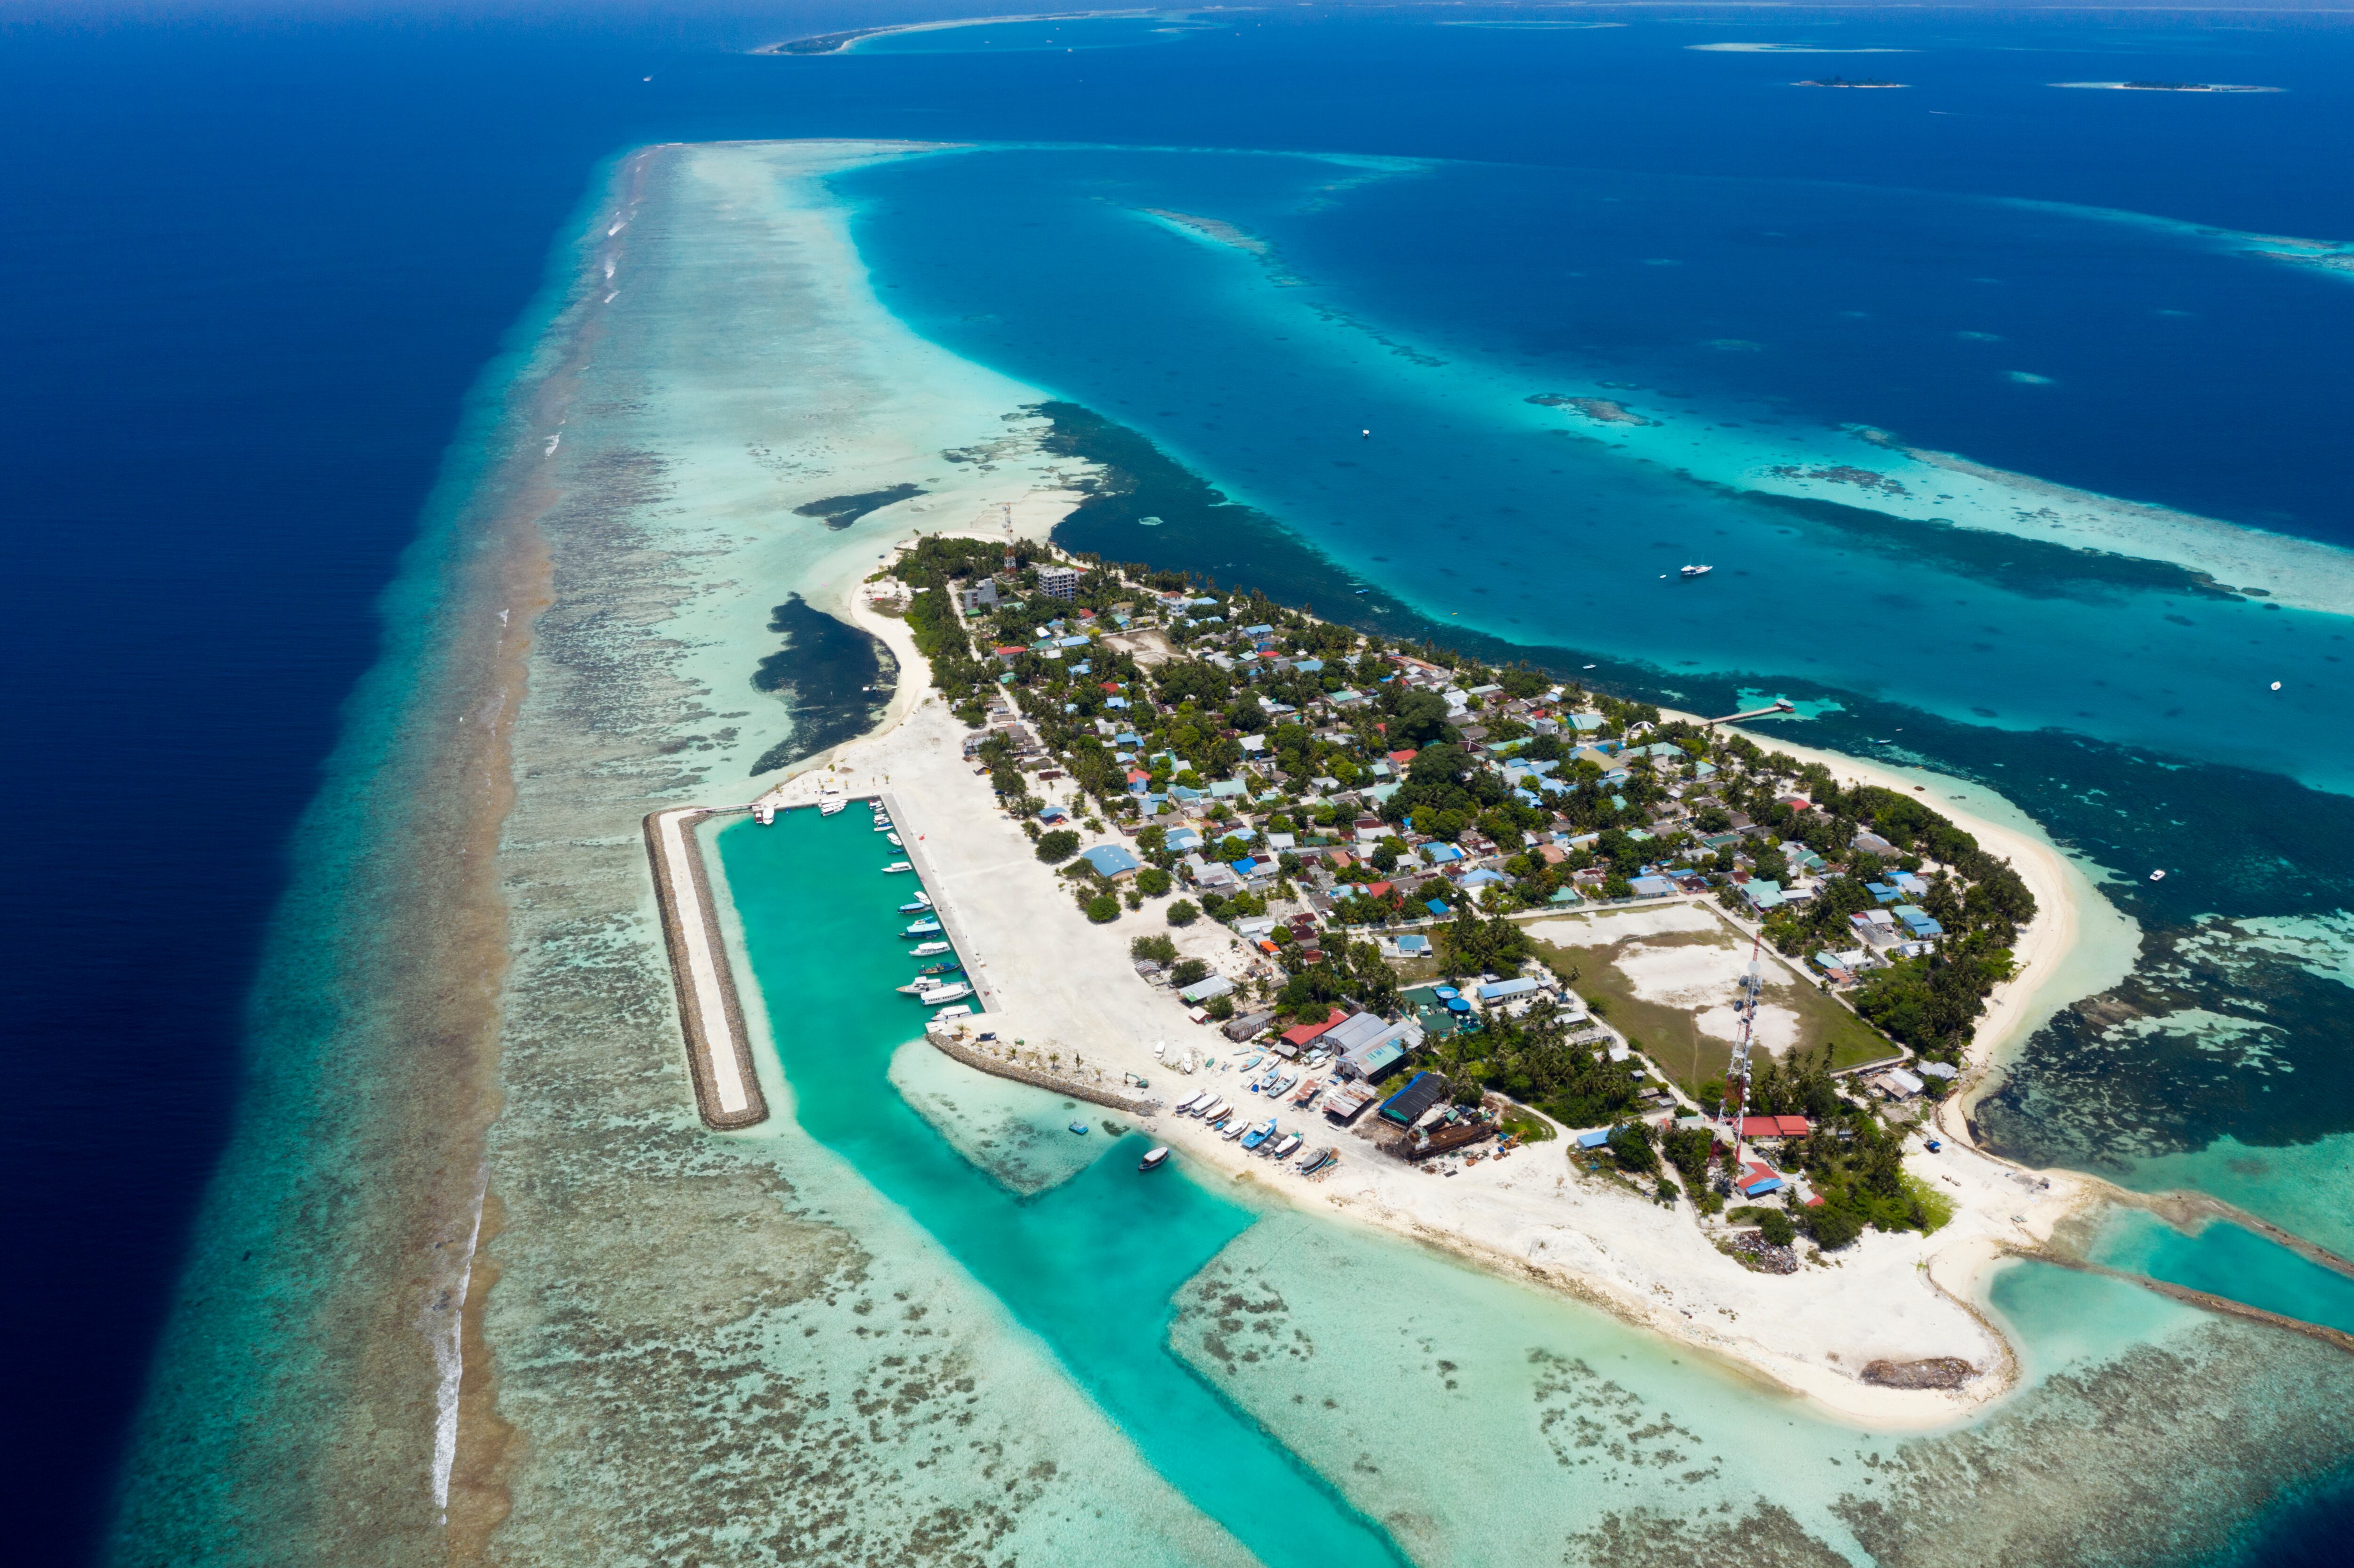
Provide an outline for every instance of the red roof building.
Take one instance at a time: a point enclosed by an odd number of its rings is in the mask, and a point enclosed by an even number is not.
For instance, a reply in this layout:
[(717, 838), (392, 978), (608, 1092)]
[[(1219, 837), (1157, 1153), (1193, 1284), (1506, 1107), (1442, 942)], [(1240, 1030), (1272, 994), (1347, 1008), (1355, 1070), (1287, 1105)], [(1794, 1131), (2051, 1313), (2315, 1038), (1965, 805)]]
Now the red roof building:
[(1387, 752), (1387, 758), (1391, 764), (1396, 767), (1403, 768), (1410, 764), (1417, 754), (1417, 749), (1409, 748)]
[(1752, 1116), (1744, 1118), (1742, 1125), (1743, 1138), (1750, 1139), (1806, 1137), (1812, 1131), (1812, 1125), (1807, 1118), (1797, 1116)]
[(1296, 1046), (1304, 1047), (1345, 1020), (1348, 1015), (1343, 1010), (1333, 1008), (1326, 1021), (1316, 1024), (1300, 1024), (1284, 1032), (1280, 1038)]

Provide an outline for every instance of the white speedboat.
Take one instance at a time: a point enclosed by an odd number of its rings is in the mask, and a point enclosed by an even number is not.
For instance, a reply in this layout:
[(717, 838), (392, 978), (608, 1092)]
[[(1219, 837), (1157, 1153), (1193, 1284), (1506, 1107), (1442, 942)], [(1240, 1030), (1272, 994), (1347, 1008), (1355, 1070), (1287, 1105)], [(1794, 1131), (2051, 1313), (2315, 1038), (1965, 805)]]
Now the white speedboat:
[(918, 1000), (928, 1004), (953, 1002), (973, 995), (972, 986), (963, 981), (956, 981), (946, 985), (928, 987), (917, 991)]
[(902, 839), (896, 832), (886, 832), (886, 841), (894, 849), (904, 849), (904, 844)]
[(755, 803), (752, 808), (752, 814), (757, 823), (763, 826), (772, 825), (775, 815), (775, 807), (771, 802), (763, 800)]
[(1686, 579), (1695, 578), (1707, 575), (1712, 571), (1712, 567), (1706, 565), (1685, 565), (1681, 569), (1681, 576)]

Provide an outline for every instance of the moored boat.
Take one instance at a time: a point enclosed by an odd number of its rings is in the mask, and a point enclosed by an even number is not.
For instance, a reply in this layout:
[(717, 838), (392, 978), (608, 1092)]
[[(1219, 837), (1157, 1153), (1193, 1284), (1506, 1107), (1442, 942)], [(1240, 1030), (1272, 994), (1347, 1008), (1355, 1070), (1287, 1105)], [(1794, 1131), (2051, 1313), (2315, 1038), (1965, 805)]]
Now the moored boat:
[(775, 806), (765, 799), (753, 804), (752, 812), (756, 823), (764, 826), (772, 825), (775, 815)]
[(936, 917), (915, 922), (904, 929), (902, 935), (907, 937), (933, 935), (942, 931), (942, 925)]
[(949, 960), (924, 967), (917, 974), (927, 976), (946, 974), (955, 972), (961, 969), (961, 964), (954, 960)]
[(841, 813), (846, 807), (846, 802), (838, 799), (830, 799), (820, 801), (821, 816), (830, 816)]
[(1140, 1171), (1149, 1171), (1159, 1168), (1167, 1162), (1171, 1155), (1171, 1150), (1165, 1146), (1156, 1146), (1146, 1152), (1140, 1161), (1139, 1168)]
[(954, 1019), (972, 1016), (973, 1011), (970, 1005), (959, 1004), (940, 1008), (933, 1013), (933, 1022), (938, 1022)]
[(968, 982), (956, 981), (943, 985), (923, 985), (919, 981), (918, 999), (928, 1004), (955, 1001), (973, 995), (973, 989)]
[(945, 941), (933, 941), (919, 944), (909, 950), (910, 956), (926, 957), (951, 951), (951, 945)]
[(1681, 569), (1681, 576), (1685, 578), (1694, 578), (1707, 575), (1713, 570), (1712, 566), (1703, 565), (1685, 565)]
[(894, 849), (904, 848), (903, 841), (896, 832), (886, 832), (886, 841)]
[(910, 862), (903, 860), (889, 863), (881, 868), (885, 874), (899, 874), (912, 872), (914, 868)]
[(1076, 1135), (1085, 1136), (1088, 1134), (1090, 1129), (1087, 1124), (1083, 1121), (1075, 1120), (1067, 1126), (1067, 1130)]

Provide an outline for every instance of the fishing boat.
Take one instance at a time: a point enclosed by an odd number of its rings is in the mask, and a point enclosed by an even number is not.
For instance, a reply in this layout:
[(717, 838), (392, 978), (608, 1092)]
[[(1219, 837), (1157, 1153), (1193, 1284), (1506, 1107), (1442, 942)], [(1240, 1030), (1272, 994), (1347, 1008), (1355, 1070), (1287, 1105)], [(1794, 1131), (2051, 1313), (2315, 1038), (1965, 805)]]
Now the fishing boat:
[(1167, 1162), (1172, 1152), (1167, 1146), (1156, 1146), (1146, 1152), (1140, 1160), (1139, 1167), (1140, 1171), (1150, 1171), (1158, 1169)]
[(1276, 1124), (1274, 1118), (1270, 1118), (1263, 1123), (1254, 1128), (1242, 1138), (1241, 1146), (1246, 1150), (1256, 1150), (1274, 1134)]
[(881, 868), (885, 874), (900, 874), (912, 872), (914, 868), (909, 861), (901, 860), (887, 864)]
[(1303, 1140), (1297, 1133), (1287, 1135), (1273, 1149), (1271, 1158), (1279, 1160), (1288, 1160), (1301, 1147)]
[(877, 814), (873, 820), (873, 832), (879, 833), (889, 833), (892, 830), (892, 823), (887, 817)]
[(1709, 574), (1713, 569), (1712, 566), (1704, 565), (1685, 565), (1681, 569), (1681, 576), (1685, 579), (1696, 578)]
[(968, 983), (961, 980), (923, 988), (917, 991), (918, 999), (928, 1004), (956, 1001), (971, 996), (974, 989)]
[(1237, 1118), (1232, 1121), (1222, 1133), (1222, 1137), (1228, 1141), (1232, 1141), (1242, 1137), (1248, 1129), (1249, 1124)]
[(920, 944), (909, 949), (910, 956), (920, 957), (927, 957), (951, 951), (951, 945), (945, 941), (933, 941)]
[(1086, 1122), (1075, 1120), (1067, 1126), (1067, 1130), (1076, 1135), (1085, 1136), (1091, 1130)]
[(1206, 1123), (1214, 1124), (1226, 1115), (1231, 1108), (1227, 1102), (1222, 1098), (1214, 1098), (1207, 1106), (1197, 1108), (1196, 1114)]
[(919, 975), (939, 975), (958, 971), (961, 967), (960, 962), (950, 959), (926, 967), (918, 971)]
[(1173, 1107), (1175, 1114), (1189, 1115), (1209, 1097), (1209, 1090), (1196, 1092), (1187, 1097)]
[(1299, 1168), (1302, 1175), (1314, 1175), (1337, 1160), (1337, 1151), (1330, 1147), (1316, 1151), (1300, 1161)]
[(937, 934), (942, 930), (941, 923), (936, 918), (917, 921), (906, 927), (902, 934), (905, 937), (927, 936)]

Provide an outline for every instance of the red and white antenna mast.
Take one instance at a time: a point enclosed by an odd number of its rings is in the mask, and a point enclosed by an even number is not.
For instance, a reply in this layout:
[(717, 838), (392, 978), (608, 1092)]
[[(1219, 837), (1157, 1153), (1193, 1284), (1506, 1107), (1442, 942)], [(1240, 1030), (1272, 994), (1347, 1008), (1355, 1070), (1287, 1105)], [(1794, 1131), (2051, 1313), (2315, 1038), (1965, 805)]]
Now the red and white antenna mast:
[(1742, 1172), (1742, 1155), (1750, 1084), (1750, 1060), (1755, 1022), (1762, 991), (1762, 932), (1753, 938), (1751, 960), (1740, 981), (1735, 1007), (1739, 1023), (1738, 1037), (1731, 1056), (1728, 1075), (1737, 1082), (1737, 1103), (1732, 1118), (1733, 1146), (1732, 1172), (1736, 1181)]

